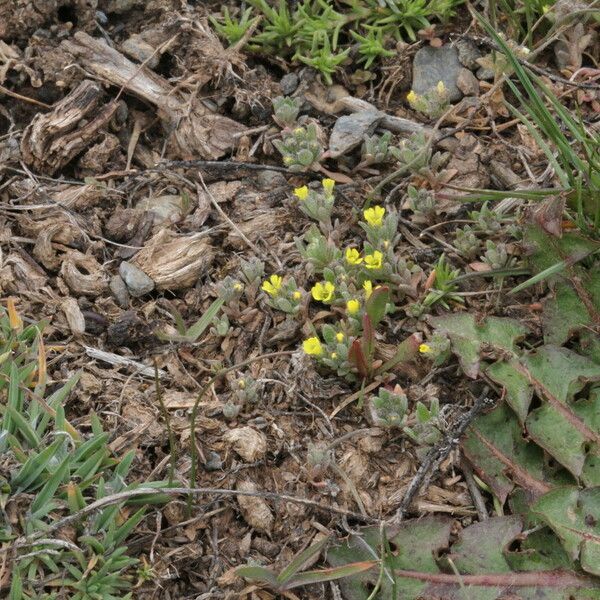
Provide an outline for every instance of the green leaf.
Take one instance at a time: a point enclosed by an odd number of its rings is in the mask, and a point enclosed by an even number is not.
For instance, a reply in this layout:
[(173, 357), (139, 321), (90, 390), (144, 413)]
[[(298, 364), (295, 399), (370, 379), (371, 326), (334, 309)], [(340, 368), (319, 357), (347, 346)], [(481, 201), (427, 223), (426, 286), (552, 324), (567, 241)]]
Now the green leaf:
[(553, 490), (538, 500), (532, 508), (533, 512), (547, 523), (558, 535), (565, 549), (572, 559), (579, 559), (583, 569), (592, 574), (600, 576), (600, 505), (600, 486), (582, 490), (574, 487), (566, 487)]
[(277, 581), (281, 584), (285, 585), (288, 580), (304, 567), (309, 560), (314, 556), (319, 554), (322, 549), (330, 539), (326, 537), (302, 551), (281, 571), (277, 577)]
[(242, 566), (235, 569), (235, 573), (239, 576), (248, 579), (256, 581), (260, 581), (268, 584), (275, 589), (278, 589), (278, 582), (276, 577), (269, 569), (258, 566)]
[(187, 330), (185, 337), (191, 342), (197, 341), (198, 339), (210, 325), (224, 303), (224, 299), (218, 298), (212, 302), (212, 303), (199, 320)]
[(59, 466), (37, 495), (31, 506), (30, 510), (34, 518), (43, 518), (52, 509), (50, 505), (56, 491), (67, 476), (70, 466), (71, 458), (68, 454)]
[(399, 344), (393, 357), (376, 370), (378, 374), (386, 373), (391, 371), (398, 365), (402, 363), (406, 363), (414, 359), (419, 353), (419, 347), (422, 342), (422, 337), (420, 333), (414, 333)]
[(462, 445), (465, 455), (473, 465), (479, 476), (492, 490), (502, 505), (517, 484), (526, 492), (528, 503), (546, 493), (554, 486), (573, 482), (568, 476), (549, 467), (541, 448), (522, 435), (522, 427), (515, 415), (506, 405), (502, 404), (490, 412), (477, 418), (467, 432)]
[(41, 441), (35, 431), (19, 411), (9, 404), (6, 406), (5, 413), (6, 417), (10, 416), (14, 422), (15, 427), (28, 444), (30, 448), (34, 449), (38, 447)]
[[(515, 551), (508, 548), (518, 540), (526, 550), (534, 546), (525, 546), (528, 535), (522, 528), (521, 518), (512, 516), (492, 518), (466, 527), (459, 532), (456, 542), (451, 543), (452, 520), (438, 517), (427, 517), (401, 523), (396, 535), (388, 535), (392, 552), (385, 554), (385, 570), (377, 600), (419, 600), (423, 598), (442, 598), (446, 600), (496, 600), (513, 596), (523, 600), (555, 600), (600, 598), (600, 580), (577, 574), (573, 561), (568, 561), (567, 568), (562, 568), (565, 556), (552, 547), (556, 562), (542, 563), (542, 569), (514, 571), (510, 563), (515, 559)], [(359, 535), (352, 536), (346, 543), (331, 549), (328, 553), (328, 562), (336, 567), (369, 557), (381, 555), (382, 540), (378, 528), (364, 528)], [(378, 573), (375, 569), (343, 578), (339, 583), (345, 600), (366, 600), (371, 597), (371, 591), (376, 582)], [(527, 565), (523, 559), (520, 564)]]
[(112, 541), (115, 546), (117, 546), (124, 542), (130, 534), (141, 521), (145, 517), (146, 509), (144, 506), (137, 511), (122, 524), (118, 528), (114, 534)]
[(331, 581), (355, 575), (372, 569), (377, 566), (377, 561), (364, 561), (327, 569), (309, 571), (295, 575), (292, 579), (288, 580), (283, 589), (288, 590), (300, 586)]
[(44, 481), (37, 481), (42, 473), (47, 470), (52, 459), (64, 443), (63, 439), (57, 439), (49, 446), (39, 453), (30, 456), (11, 482), (11, 486), (18, 492), (27, 490), (41, 486)]
[(504, 517), (493, 517), (470, 526), (461, 531), (459, 540), (453, 545), (450, 557), (461, 574), (494, 573), (508, 573), (512, 570), (503, 553), (512, 541), (521, 533), (523, 524), (521, 518), (516, 515)]
[(386, 314), (386, 309), (387, 305), (390, 301), (390, 289), (386, 286), (379, 286), (374, 289), (366, 303), (365, 309), (370, 319), (373, 328), (376, 328)]
[(518, 321), (509, 318), (489, 317), (479, 322), (473, 314), (454, 314), (446, 316), (431, 318), (430, 321), (437, 331), (447, 335), (451, 342), (453, 350), (458, 356), (463, 370), (467, 376), (474, 378), (478, 377), (480, 366), (480, 356), (483, 344), (489, 352), (490, 349), (505, 353), (516, 354), (516, 342), (521, 339), (528, 333), (528, 329)]

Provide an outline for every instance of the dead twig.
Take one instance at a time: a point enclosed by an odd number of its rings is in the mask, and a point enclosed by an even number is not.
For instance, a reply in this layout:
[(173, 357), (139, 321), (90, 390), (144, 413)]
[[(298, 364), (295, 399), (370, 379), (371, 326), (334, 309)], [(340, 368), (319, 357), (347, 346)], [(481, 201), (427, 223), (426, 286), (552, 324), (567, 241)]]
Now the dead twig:
[(431, 449), (423, 461), (410, 484), (394, 517), (389, 522), (395, 524), (403, 520), (404, 516), (418, 493), (429, 481), (440, 465), (449, 455), (452, 450), (456, 447), (467, 428), (476, 417), (486, 408), (493, 404), (494, 400), (486, 396), (490, 388), (486, 387), (483, 394), (477, 399), (470, 410), (458, 419), (452, 431), (448, 432), (441, 443)]
[(312, 500), (271, 492), (252, 491), (212, 488), (191, 488), (187, 487), (165, 488), (141, 488), (111, 494), (90, 504), (76, 513), (69, 515), (50, 524), (42, 531), (38, 531), (30, 535), (19, 538), (12, 543), (0, 549), (0, 555), (15, 550), (39, 544), (41, 539), (47, 537), (53, 532), (74, 524), (104, 508), (125, 502), (132, 499), (150, 495), (163, 494), (171, 496), (189, 495), (193, 496), (212, 495), (237, 496), (248, 496), (298, 504), (326, 512), (356, 519), (363, 522), (380, 523), (379, 519), (351, 511), (324, 505)]
[(471, 466), (463, 459), (461, 462), (461, 469), (470, 494), (478, 514), (479, 520), (483, 521), (489, 518), (488, 512), (480, 490), (475, 480)]

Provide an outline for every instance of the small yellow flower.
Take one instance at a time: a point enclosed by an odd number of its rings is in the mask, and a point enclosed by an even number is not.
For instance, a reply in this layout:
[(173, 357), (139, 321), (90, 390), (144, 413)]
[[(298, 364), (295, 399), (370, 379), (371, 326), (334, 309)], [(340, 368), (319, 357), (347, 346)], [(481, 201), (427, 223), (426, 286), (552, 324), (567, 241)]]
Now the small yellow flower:
[(373, 288), (372, 281), (368, 280), (363, 283), (363, 288), (365, 291), (365, 296), (367, 300), (371, 295), (373, 290)]
[(274, 297), (278, 295), (281, 289), (282, 283), (282, 277), (274, 274), (268, 280), (263, 282), (261, 289), (272, 297)]
[(298, 135), (304, 132), (304, 129), (301, 127), (297, 127), (299, 128), (294, 129), (294, 134)]
[(346, 262), (351, 265), (356, 265), (360, 264), (364, 260), (360, 257), (360, 253), (357, 249), (348, 247), (346, 250), (345, 255)]
[(339, 342), (343, 342), (345, 338), (345, 336), (343, 332), (338, 332), (336, 335), (336, 340)]
[(322, 180), (322, 185), (327, 196), (331, 196), (333, 194), (333, 190), (335, 185), (335, 181), (330, 178), (326, 178)]
[(427, 344), (426, 343), (422, 343), (419, 347), (419, 352), (425, 354), (432, 352), (432, 351), (431, 347)]
[(246, 383), (245, 379), (242, 379), (238, 380), (238, 385), (239, 389), (245, 389), (246, 387)]
[(336, 352), (332, 352), (330, 356), (331, 359), (335, 360), (337, 357), (338, 356)]
[(320, 301), (327, 303), (331, 302), (335, 290), (335, 286), (329, 281), (316, 283), (311, 290), (312, 295), (315, 300)]
[(320, 356), (323, 352), (323, 349), (320, 341), (318, 337), (312, 337), (303, 341), (303, 351), (308, 355)]
[(305, 185), (301, 187), (299, 187), (294, 189), (294, 194), (299, 200), (304, 201), (308, 197), (309, 191), (308, 187)]
[(383, 255), (381, 251), (375, 250), (372, 255), (366, 255), (364, 261), (365, 259), (365, 266), (369, 269), (373, 269), (373, 270), (381, 268), (383, 263)]
[(407, 100), (410, 104), (414, 104), (418, 97), (414, 90), (411, 90), (407, 95)]
[(238, 292), (241, 292), (243, 289), (243, 284), (239, 282), (236, 282), (233, 286), (234, 290)]
[(376, 206), (366, 209), (363, 214), (365, 219), (368, 224), (374, 227), (379, 227), (382, 225), (382, 221), (385, 214), (385, 210), (382, 206), (376, 205)]
[(297, 290), (293, 292), (292, 296), (294, 300), (300, 300), (302, 297), (302, 293), (298, 290)]
[(350, 299), (349, 301), (348, 299), (346, 306), (347, 312), (351, 315), (355, 315), (360, 309), (360, 303), (358, 300), (354, 299)]
[(440, 80), (437, 85), (436, 88), (439, 95), (441, 95), (445, 94), (446, 90), (445, 86), (443, 81)]
[(293, 158), (289, 156), (285, 156), (283, 159), (284, 164), (288, 165), (292, 164), (293, 160)]

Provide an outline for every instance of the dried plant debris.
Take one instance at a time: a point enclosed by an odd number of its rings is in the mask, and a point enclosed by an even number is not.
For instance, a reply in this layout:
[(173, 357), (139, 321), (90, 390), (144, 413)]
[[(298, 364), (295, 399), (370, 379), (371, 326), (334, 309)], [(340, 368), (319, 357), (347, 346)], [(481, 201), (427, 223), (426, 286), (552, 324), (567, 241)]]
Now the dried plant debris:
[(63, 598), (275, 598), (385, 600), (389, 598), (600, 598), (598, 499), (600, 454), (600, 148), (597, 134), (599, 22), (595, 7), (572, 0), (490, 2), (481, 13), (454, 0), (258, 0), (234, 1), (130, 0), (0, 1), (0, 540), (9, 562), (0, 571), (0, 595), (16, 600)]

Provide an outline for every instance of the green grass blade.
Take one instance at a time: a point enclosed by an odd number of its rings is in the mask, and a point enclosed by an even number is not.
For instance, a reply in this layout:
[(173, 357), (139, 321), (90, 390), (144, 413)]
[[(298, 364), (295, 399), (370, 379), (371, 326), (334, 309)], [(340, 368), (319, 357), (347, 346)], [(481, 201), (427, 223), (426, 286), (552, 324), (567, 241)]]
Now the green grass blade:
[(41, 519), (58, 505), (53, 501), (56, 491), (68, 474), (69, 466), (69, 456), (65, 458), (59, 467), (37, 495), (30, 507), (30, 511), (34, 519)]
[(187, 330), (185, 336), (190, 342), (195, 342), (210, 325), (224, 303), (223, 298), (217, 298), (209, 307), (197, 322)]
[(277, 580), (279, 584), (285, 585), (287, 581), (305, 566), (309, 559), (318, 554), (327, 543), (329, 538), (323, 538), (323, 539), (307, 548), (296, 556), (280, 573), (277, 577)]

